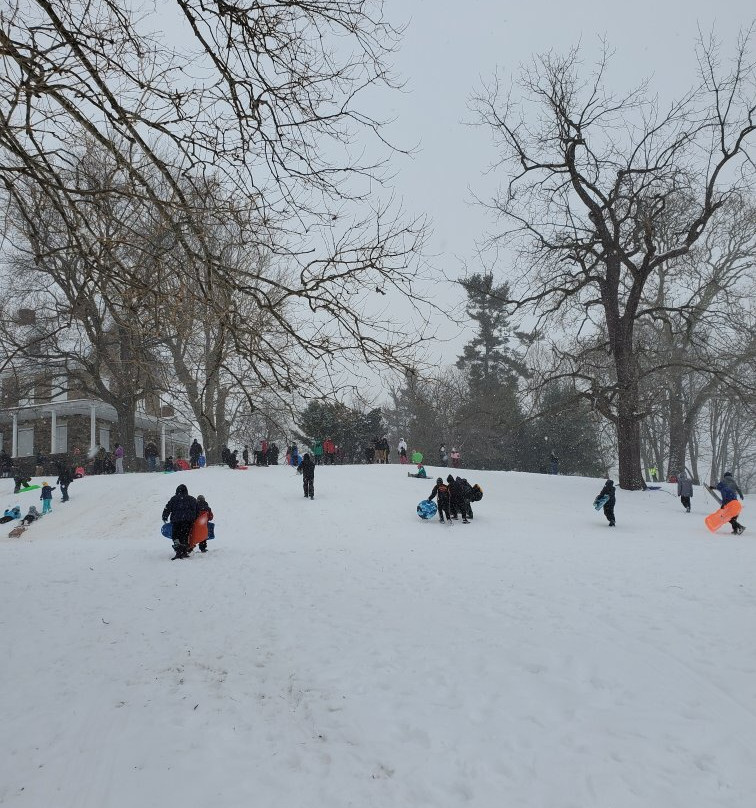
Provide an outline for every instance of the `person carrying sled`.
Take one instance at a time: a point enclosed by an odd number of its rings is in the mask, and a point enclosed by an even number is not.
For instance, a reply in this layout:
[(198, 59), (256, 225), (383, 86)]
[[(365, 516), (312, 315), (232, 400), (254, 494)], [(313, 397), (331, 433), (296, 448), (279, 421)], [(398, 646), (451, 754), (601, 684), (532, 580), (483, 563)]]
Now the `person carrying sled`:
[(20, 493), (20, 489), (28, 487), (31, 483), (31, 477), (21, 474), (17, 474), (14, 478), (14, 494)]
[(302, 472), (303, 480), (304, 498), (314, 499), (314, 479), (315, 465), (309, 454), (310, 453), (305, 453), (298, 468)]
[(172, 530), (172, 537), (175, 554), (172, 560), (188, 557), (189, 549), (189, 535), (193, 524), (198, 514), (197, 500), (188, 494), (187, 485), (181, 484), (177, 486), (175, 495), (167, 502), (162, 514), (162, 521), (166, 522), (170, 519)]
[(451, 521), (450, 506), (450, 495), (448, 483), (447, 485), (440, 476), (436, 481), (436, 484), (428, 498), (428, 501), (431, 501), (438, 496), (438, 507), (439, 521), (443, 523), (445, 514), (446, 520)]
[(51, 512), (52, 494), (56, 487), (51, 487), (46, 481), (42, 483), (40, 499), (43, 504), (42, 515)]
[[(204, 496), (200, 494), (196, 497), (197, 507), (197, 518), (194, 523), (190, 532), (190, 539), (189, 543), (192, 548), (198, 544), (201, 553), (207, 552), (207, 543), (209, 532), (207, 522), (213, 520), (214, 516), (212, 511)], [(203, 514), (207, 514), (207, 520), (199, 519)]]
[(615, 515), (614, 510), (616, 502), (616, 493), (613, 480), (607, 479), (606, 483), (594, 501), (595, 504), (604, 497), (608, 497), (603, 506), (603, 511), (611, 527), (615, 526)]
[[(723, 508), (739, 496), (742, 502), (744, 496), (731, 472), (728, 471), (724, 474), (722, 479), (714, 488), (721, 493), (721, 507)], [(744, 533), (745, 527), (737, 521), (737, 517), (733, 517), (730, 521), (732, 528), (732, 533), (738, 535)], [(713, 489), (707, 486), (710, 491)]]
[(414, 474), (408, 473), (408, 477), (424, 479), (427, 479), (427, 474), (422, 462), (417, 465), (418, 472)]
[(690, 513), (691, 509), (691, 499), (693, 495), (693, 484), (691, 479), (687, 477), (686, 473), (683, 469), (677, 476), (677, 494), (680, 498), (681, 503), (687, 513)]

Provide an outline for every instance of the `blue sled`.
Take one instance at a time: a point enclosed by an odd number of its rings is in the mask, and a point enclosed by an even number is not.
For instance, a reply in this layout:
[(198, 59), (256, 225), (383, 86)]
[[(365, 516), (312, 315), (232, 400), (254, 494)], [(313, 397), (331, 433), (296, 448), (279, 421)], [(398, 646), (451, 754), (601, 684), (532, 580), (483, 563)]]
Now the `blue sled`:
[(417, 507), (417, 513), (420, 518), (426, 520), (431, 519), (437, 514), (437, 506), (435, 502), (431, 500), (422, 500)]

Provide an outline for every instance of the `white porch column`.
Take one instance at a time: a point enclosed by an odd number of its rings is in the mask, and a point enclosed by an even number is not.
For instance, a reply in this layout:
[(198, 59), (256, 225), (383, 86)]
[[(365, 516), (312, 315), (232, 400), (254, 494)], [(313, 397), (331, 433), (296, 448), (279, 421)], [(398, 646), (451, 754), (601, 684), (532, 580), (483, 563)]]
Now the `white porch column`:
[(13, 458), (17, 457), (18, 449), (18, 420), (17, 413), (15, 412), (13, 413), (12, 436), (12, 456)]
[(90, 404), (90, 454), (93, 455), (95, 451), (96, 443), (96, 409), (94, 404)]
[(166, 456), (166, 432), (165, 423), (161, 423), (161, 460), (165, 462)]
[(51, 446), (50, 453), (54, 455), (57, 453), (57, 414), (55, 409), (51, 409)]

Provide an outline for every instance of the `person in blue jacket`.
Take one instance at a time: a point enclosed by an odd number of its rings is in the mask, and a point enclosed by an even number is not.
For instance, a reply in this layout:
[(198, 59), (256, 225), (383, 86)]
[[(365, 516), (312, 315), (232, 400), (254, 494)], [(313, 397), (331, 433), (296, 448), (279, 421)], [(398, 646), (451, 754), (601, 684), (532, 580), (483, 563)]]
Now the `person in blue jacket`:
[[(729, 471), (724, 474), (722, 479), (714, 488), (721, 493), (721, 507), (723, 508), (729, 503), (737, 499), (738, 495), (743, 501), (743, 494), (731, 472)], [(738, 535), (744, 533), (745, 527), (737, 521), (737, 517), (733, 517), (730, 521), (732, 528), (732, 533)]]

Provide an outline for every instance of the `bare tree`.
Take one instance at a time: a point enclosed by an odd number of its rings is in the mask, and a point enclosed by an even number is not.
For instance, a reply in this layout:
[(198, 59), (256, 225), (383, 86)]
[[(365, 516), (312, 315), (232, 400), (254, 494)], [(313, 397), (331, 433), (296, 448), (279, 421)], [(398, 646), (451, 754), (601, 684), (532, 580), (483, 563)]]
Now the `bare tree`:
[[(296, 0), (245, 5), (182, 0), (161, 4), (188, 33), (188, 40), (175, 49), (149, 30), (158, 27), (155, 8), (136, 11), (116, 0), (0, 0), (0, 184), (15, 214), (33, 228), (36, 200), (53, 210), (67, 233), (68, 250), (85, 262), (99, 251), (101, 235), (88, 218), (92, 204), (111, 205), (120, 188), (83, 186), (76, 181), (77, 144), (86, 140), (106, 155), (127, 179), (133, 204), (150, 209), (153, 220), (151, 245), (167, 254), (152, 256), (153, 271), (146, 280), (117, 250), (97, 273), (80, 276), (80, 299), (113, 283), (165, 322), (178, 293), (206, 308), (214, 321), (224, 321), (234, 351), (246, 363), (245, 377), (254, 378), (264, 339), (243, 312), (250, 306), (264, 312), (299, 353), (299, 363), (318, 367), (320, 383), (338, 383), (362, 361), (401, 367), (411, 365), (426, 317), (420, 309), (415, 258), (424, 240), (423, 222), (409, 220), (377, 191), (390, 148), (381, 135), (381, 124), (358, 107), (364, 90), (375, 84), (394, 85), (386, 64), (400, 33), (383, 18), (379, 0)], [(207, 187), (214, 186), (214, 220), (244, 226), (244, 243), (267, 251), (273, 258), (271, 273), (251, 263), (241, 273), (206, 225)], [(271, 343), (265, 363), (267, 383), (290, 393), (302, 380)], [(413, 304), (418, 317), (404, 325), (393, 323), (382, 296), (392, 291)], [(375, 159), (356, 157), (355, 137), (368, 132), (379, 149), (360, 148), (361, 154), (376, 154)], [(133, 251), (144, 249), (136, 232), (130, 240)]]
[[(753, 66), (748, 57), (748, 33), (740, 42), (731, 67), (723, 72), (716, 43), (699, 43), (699, 83), (687, 94), (663, 112), (643, 87), (623, 97), (615, 97), (605, 86), (606, 55), (588, 80), (582, 78), (578, 50), (563, 57), (550, 53), (540, 57), (520, 75), (519, 94), (503, 92), (496, 81), (474, 100), (481, 122), (491, 128), (501, 152), (500, 164), (511, 170), (511, 177), (491, 206), (505, 223), (505, 230), (493, 240), (520, 245), (517, 269), (523, 278), (508, 301), (514, 308), (535, 312), (541, 326), (558, 314), (581, 327), (604, 329), (613, 372), (612, 385), (596, 385), (588, 376), (584, 391), (600, 412), (616, 424), (620, 485), (628, 490), (644, 486), (640, 468), (640, 426), (643, 416), (635, 329), (639, 318), (652, 315), (643, 305), (645, 287), (659, 268), (689, 252), (706, 230), (714, 213), (748, 185), (751, 166), (746, 147), (756, 127), (756, 97)], [(678, 227), (673, 245), (662, 244), (668, 235), (664, 223), (670, 208), (691, 211)]]

